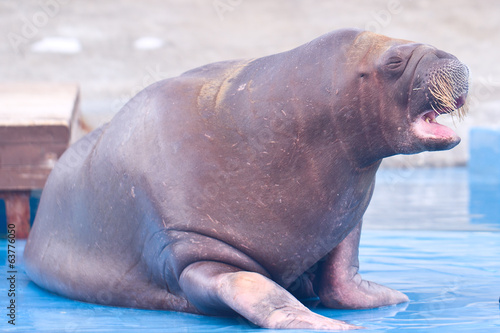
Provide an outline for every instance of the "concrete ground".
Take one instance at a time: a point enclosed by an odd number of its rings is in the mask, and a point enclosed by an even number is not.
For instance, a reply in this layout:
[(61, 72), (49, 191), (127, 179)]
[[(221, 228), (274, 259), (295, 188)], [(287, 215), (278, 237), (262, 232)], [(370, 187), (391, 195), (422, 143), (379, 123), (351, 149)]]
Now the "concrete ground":
[(131, 96), (152, 82), (179, 74), (187, 70), (207, 63), (234, 58), (253, 58), (290, 49), (334, 29), (352, 27), (370, 30), (391, 36), (427, 43), (454, 54), (470, 67), (472, 75), (470, 97), (471, 111), (466, 120), (456, 124), (457, 130), (464, 140), (461, 145), (449, 152), (430, 153), (388, 159), (384, 165), (402, 167), (454, 165), (466, 164), (468, 156), (468, 133), (471, 126), (500, 127), (500, 68), (498, 61), (500, 42), (500, 2), (495, 0), (470, 1), (466, 0), (420, 1), (398, 0), (354, 1), (320, 0), (315, 1), (297, 0), (115, 0), (87, 1), (65, 0), (0, 1), (0, 82), (77, 82), (81, 88), (81, 111), (86, 122), (93, 128), (110, 119)]

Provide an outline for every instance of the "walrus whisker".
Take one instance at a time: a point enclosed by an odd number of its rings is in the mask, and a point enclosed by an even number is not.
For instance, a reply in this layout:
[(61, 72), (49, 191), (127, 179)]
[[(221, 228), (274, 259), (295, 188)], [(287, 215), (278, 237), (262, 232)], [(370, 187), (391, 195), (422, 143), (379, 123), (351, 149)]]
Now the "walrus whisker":
[(431, 106), (434, 112), (435, 112), (439, 115), (441, 115), (441, 113), (436, 107), (434, 104), (431, 104)]
[(460, 121), (466, 116), (468, 109), (466, 103), (457, 108), (457, 104), (464, 93), (464, 86), (462, 85), (457, 85), (457, 82), (466, 82), (465, 86), (468, 86), (468, 80), (463, 71), (452, 71), (451, 73), (445, 72), (439, 72), (437, 75), (433, 75), (430, 80), (429, 91), (434, 100), (431, 104), (432, 109), (438, 114), (446, 113), (451, 115), (453, 118), (456, 114)]

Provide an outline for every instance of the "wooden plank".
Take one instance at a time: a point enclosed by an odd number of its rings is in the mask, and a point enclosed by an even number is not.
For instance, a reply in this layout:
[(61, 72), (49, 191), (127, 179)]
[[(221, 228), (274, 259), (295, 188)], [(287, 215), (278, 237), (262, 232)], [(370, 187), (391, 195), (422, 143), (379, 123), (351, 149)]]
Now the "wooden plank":
[(8, 224), (14, 224), (16, 239), (23, 239), (27, 238), (30, 230), (30, 205), (29, 201), (30, 195), (30, 191), (12, 191), (4, 192), (0, 191), (0, 198), (5, 201), (7, 221)]
[(39, 83), (2, 83), (0, 86), (0, 126), (26, 127), (41, 126), (61, 126), (71, 128), (71, 120), (74, 118), (77, 107), (79, 93), (77, 84)]
[(25, 166), (53, 165), (58, 158), (67, 148), (68, 144), (68, 140), (64, 143), (45, 143), (41, 144), (33, 143), (10, 144), (0, 143), (0, 149), (1, 153), (0, 158), (0, 170), (5, 167)]
[(48, 176), (52, 170), (52, 166), (46, 165), (48, 166), (23, 166), (0, 168), (0, 189), (5, 190), (19, 190), (42, 189), (44, 186)]
[(70, 135), (71, 127), (66, 124), (62, 125), (59, 124), (55, 125), (50, 125), (46, 124), (44, 125), (37, 125), (17, 126), (13, 125), (7, 126), (0, 126), (0, 144), (19, 143), (50, 143), (57, 142), (68, 143), (70, 140)]
[(56, 161), (70, 144), (78, 119), (79, 90), (77, 84), (33, 83), (1, 83), (0, 88), (0, 190), (20, 190), (41, 189)]

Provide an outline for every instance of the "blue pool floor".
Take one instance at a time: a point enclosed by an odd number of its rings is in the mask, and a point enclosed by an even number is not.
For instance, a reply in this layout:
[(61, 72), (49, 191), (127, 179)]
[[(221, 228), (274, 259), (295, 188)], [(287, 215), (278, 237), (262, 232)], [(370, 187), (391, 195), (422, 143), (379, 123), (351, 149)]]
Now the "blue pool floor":
[[(362, 332), (500, 332), (500, 216), (496, 216), (499, 203), (495, 189), (473, 186), (468, 183), (466, 169), (450, 169), (444, 171), (414, 170), (409, 174), (383, 170), (379, 172), (377, 188), (370, 208), (366, 215), (360, 250), (360, 269), (364, 278), (400, 290), (409, 296), (411, 302), (401, 305), (369, 310), (343, 311), (314, 306), (312, 310), (329, 317), (366, 327)], [(16, 240), (15, 295), (16, 309), (15, 326), (8, 323), (8, 291), (10, 287), (7, 258), (7, 241), (3, 238), (0, 243), (0, 332), (236, 332), (284, 332), (259, 329), (240, 318), (218, 318), (163, 311), (152, 311), (102, 306), (74, 301), (51, 294), (39, 288), (29, 280), (24, 272), (22, 256), (24, 241)]]

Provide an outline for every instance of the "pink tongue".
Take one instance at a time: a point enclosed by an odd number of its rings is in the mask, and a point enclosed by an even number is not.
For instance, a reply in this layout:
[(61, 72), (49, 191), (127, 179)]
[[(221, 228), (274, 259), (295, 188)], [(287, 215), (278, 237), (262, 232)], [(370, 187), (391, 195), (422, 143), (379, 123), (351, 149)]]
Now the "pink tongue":
[(445, 138), (452, 137), (456, 136), (456, 133), (451, 129), (443, 125), (441, 125), (437, 123), (428, 123), (424, 121), (423, 124), (423, 130), (432, 136)]
[[(438, 123), (433, 119), (435, 119), (434, 114), (430, 114), (420, 118), (416, 121), (415, 130), (420, 137), (427, 138), (445, 139), (453, 137), (457, 137), (457, 134), (451, 129), (445, 126)], [(430, 123), (425, 120), (426, 116), (430, 118)]]

